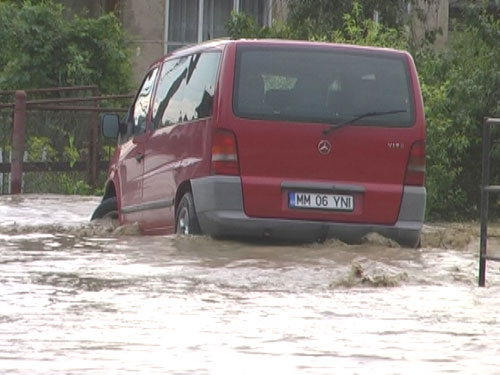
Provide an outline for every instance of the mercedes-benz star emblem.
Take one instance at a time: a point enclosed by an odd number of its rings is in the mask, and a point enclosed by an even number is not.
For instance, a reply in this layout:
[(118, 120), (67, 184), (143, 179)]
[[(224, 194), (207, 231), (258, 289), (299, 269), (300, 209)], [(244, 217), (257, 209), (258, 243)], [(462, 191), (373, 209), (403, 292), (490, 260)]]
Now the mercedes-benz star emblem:
[(330, 142), (326, 140), (321, 140), (318, 145), (318, 150), (320, 154), (325, 155), (329, 154), (331, 151), (332, 147)]

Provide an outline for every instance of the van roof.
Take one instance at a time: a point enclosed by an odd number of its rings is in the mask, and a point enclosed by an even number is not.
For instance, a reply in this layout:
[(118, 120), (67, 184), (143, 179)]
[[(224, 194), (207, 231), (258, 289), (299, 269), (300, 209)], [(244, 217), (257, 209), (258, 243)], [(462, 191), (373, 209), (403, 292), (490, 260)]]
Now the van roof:
[(409, 55), (406, 51), (399, 50), (391, 48), (355, 45), (301, 40), (269, 39), (235, 39), (223, 38), (219, 39), (211, 40), (177, 49), (169, 54), (165, 55), (154, 62), (151, 66), (155, 65), (167, 58), (176, 56), (179, 57), (209, 50), (222, 50), (226, 46), (231, 44), (240, 45), (250, 45), (263, 46), (267, 45), (282, 46), (308, 46), (312, 48), (333, 48), (349, 50), (380, 52)]

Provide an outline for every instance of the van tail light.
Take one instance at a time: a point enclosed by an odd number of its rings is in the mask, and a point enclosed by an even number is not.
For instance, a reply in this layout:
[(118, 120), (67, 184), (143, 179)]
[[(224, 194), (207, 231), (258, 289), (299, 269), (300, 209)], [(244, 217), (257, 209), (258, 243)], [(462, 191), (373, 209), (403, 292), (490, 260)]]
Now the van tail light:
[(425, 170), (426, 156), (425, 141), (418, 141), (413, 144), (411, 148), (410, 153), (404, 184), (406, 185), (419, 186), (424, 186), (425, 180)]
[(212, 174), (233, 175), (239, 175), (239, 168), (238, 155), (235, 135), (230, 130), (225, 130), (217, 129), (213, 135), (212, 150)]

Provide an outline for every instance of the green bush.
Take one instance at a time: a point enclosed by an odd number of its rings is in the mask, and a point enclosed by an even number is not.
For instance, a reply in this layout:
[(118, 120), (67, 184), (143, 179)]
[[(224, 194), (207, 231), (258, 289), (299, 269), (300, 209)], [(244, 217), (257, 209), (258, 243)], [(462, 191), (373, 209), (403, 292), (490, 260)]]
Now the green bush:
[[(500, 25), (499, 21), (484, 14), (478, 14), (452, 32), (450, 45), (448, 51), (438, 54), (427, 51), (418, 53), (416, 59), (422, 84), (428, 129), (427, 143), (428, 151), (427, 176), (427, 185), (429, 192), (429, 217), (439, 219), (469, 218), (477, 217), (480, 195), (482, 139), (482, 125), (484, 116), (500, 116)], [(499, 152), (492, 152), (492, 182), (500, 182)]]
[(63, 16), (63, 7), (48, 0), (37, 2), (0, 2), (0, 89), (6, 90), (79, 85), (97, 84), (102, 93), (119, 93), (128, 92), (131, 86), (131, 64), (124, 34), (119, 21), (111, 12), (96, 19), (76, 17), (68, 21)]
[(345, 29), (345, 15), (356, 15), (359, 19), (368, 20), (373, 16), (375, 10), (379, 11), (381, 23), (384, 27), (398, 29), (403, 26), (405, 19), (407, 1), (393, 0), (360, 0), (356, 1), (348, 0), (289, 0), (288, 4), (289, 8), (288, 25), (294, 32), (294, 38), (299, 39), (310, 39), (314, 35), (328, 35), (334, 30), (340, 31)]
[(352, 8), (352, 12), (344, 14), (343, 19), (344, 23), (342, 28), (333, 30), (329, 33), (319, 36), (314, 36), (309, 39), (341, 43), (371, 46), (387, 47), (401, 49), (406, 49), (409, 42), (409, 33), (403, 28), (398, 29), (387, 26), (381, 23), (375, 23), (372, 19), (363, 17), (363, 9), (359, 3), (353, 1)]
[[(97, 85), (102, 94), (129, 93), (131, 88), (131, 61), (126, 39), (119, 21), (114, 14), (110, 13), (97, 18), (74, 17), (69, 19), (63, 17), (63, 7), (50, 0), (36, 0), (12, 1), (0, 0), (0, 90), (11, 90), (66, 86)], [(76, 162), (88, 159), (89, 146), (88, 135), (89, 126), (94, 120), (93, 116), (86, 112), (52, 111), (37, 112), (27, 111), (26, 148), (30, 161), (41, 161), (43, 155), (48, 162), (65, 161), (74, 166)], [(89, 193), (93, 191), (86, 183), (86, 172), (71, 172), (64, 173), (46, 172), (25, 172), (25, 192), (72, 193)], [(10, 148), (10, 136), (11, 118), (4, 109), (0, 116), (0, 148), (4, 150), (4, 161), (9, 157), (7, 152)], [(48, 97), (30, 93), (28, 99), (42, 99)], [(2, 95), (0, 101), (13, 102), (12, 96)], [(62, 96), (81, 95), (82, 91), (74, 94), (52, 94)], [(103, 143), (100, 151), (104, 153)]]

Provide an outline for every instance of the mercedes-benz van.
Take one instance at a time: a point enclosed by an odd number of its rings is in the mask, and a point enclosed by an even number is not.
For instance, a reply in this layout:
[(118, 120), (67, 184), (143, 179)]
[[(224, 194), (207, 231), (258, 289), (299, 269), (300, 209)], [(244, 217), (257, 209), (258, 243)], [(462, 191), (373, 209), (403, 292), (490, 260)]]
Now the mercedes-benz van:
[(389, 49), (299, 41), (269, 40), (223, 40), (210, 42), (176, 51), (153, 63), (148, 71), (125, 121), (121, 122), (117, 115), (103, 115), (102, 129), (105, 136), (118, 138), (118, 146), (110, 164), (103, 200), (94, 213), (93, 219), (116, 214), (121, 224), (138, 222), (142, 233), (162, 233), (205, 234), (217, 237), (244, 237), (312, 241), (333, 237), (346, 241), (356, 241), (369, 232), (377, 232), (410, 247), (418, 243), (425, 213), (425, 119), (418, 78), (413, 60), (407, 52)]

